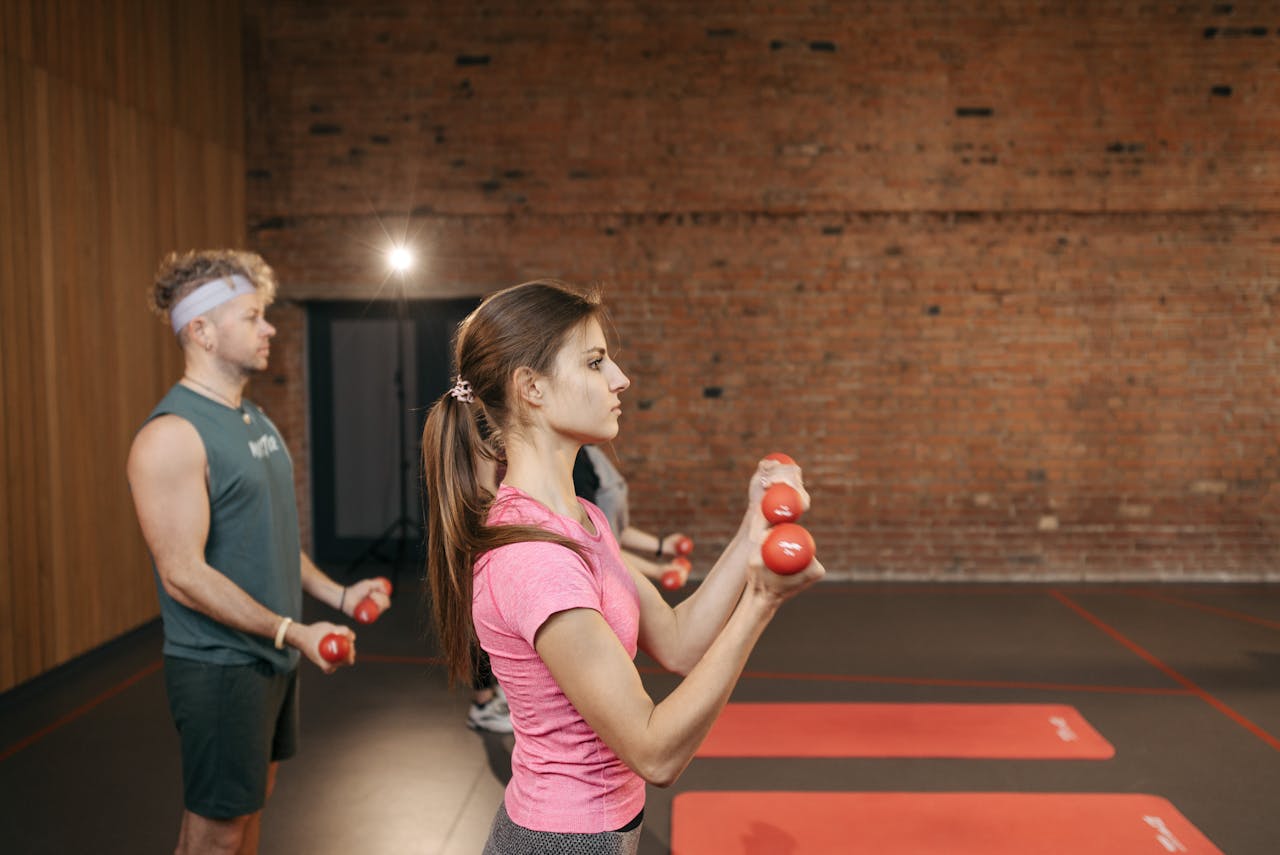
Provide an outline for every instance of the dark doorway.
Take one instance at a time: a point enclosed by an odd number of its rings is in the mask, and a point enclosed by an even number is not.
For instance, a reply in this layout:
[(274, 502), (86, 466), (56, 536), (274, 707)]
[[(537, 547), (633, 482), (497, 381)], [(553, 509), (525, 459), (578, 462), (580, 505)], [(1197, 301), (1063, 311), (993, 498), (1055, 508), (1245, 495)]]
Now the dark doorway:
[[(348, 564), (421, 560), (422, 521), (419, 446), (428, 407), (450, 386), (450, 352), (457, 325), (479, 303), (479, 298), (366, 302), (316, 302), (308, 303), (308, 352), (315, 559), (324, 564)], [(403, 404), (397, 378), (403, 366)], [(401, 500), (401, 473), (406, 483)], [(398, 452), (402, 430), (404, 445)]]

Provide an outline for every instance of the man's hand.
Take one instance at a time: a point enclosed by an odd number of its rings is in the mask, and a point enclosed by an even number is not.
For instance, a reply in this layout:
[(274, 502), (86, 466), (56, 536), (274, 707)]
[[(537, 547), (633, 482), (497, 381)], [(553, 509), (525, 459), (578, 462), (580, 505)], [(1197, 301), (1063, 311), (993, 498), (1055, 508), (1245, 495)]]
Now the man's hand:
[[(314, 664), (327, 674), (331, 674), (340, 667), (354, 665), (356, 660), (355, 634), (350, 628), (322, 621), (310, 624), (291, 623), (286, 632), (286, 642), (297, 649)], [(350, 647), (346, 659), (335, 663), (328, 662), (321, 653), (320, 645), (324, 637), (332, 633), (343, 635), (349, 639)]]

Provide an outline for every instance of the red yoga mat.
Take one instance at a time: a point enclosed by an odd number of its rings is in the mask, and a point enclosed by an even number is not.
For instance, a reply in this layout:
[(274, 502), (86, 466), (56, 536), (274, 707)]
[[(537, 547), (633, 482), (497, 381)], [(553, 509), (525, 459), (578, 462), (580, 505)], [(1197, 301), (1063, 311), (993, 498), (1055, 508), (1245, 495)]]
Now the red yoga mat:
[(697, 753), (701, 757), (890, 757), (1073, 759), (1110, 759), (1116, 751), (1072, 706), (1027, 704), (952, 704), (912, 703), (803, 704), (745, 703), (727, 705)]
[(1221, 852), (1166, 799), (1142, 794), (1018, 793), (842, 793), (820, 792), (691, 792), (675, 796), (672, 808), (672, 855), (830, 855), (834, 853), (870, 853), (874, 855), (1061, 855), (1066, 852), (1093, 855), (1203, 855)]

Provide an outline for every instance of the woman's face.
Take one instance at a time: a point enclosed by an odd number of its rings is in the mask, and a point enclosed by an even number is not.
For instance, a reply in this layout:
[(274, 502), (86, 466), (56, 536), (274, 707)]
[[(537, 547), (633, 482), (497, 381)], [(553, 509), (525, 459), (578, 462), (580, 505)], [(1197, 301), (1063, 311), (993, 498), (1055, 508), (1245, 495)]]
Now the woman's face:
[(598, 320), (591, 319), (570, 333), (556, 357), (553, 374), (541, 381), (545, 412), (551, 426), (559, 432), (584, 443), (607, 442), (617, 435), (621, 413), (620, 394), (629, 387), (630, 381), (608, 354), (605, 336)]

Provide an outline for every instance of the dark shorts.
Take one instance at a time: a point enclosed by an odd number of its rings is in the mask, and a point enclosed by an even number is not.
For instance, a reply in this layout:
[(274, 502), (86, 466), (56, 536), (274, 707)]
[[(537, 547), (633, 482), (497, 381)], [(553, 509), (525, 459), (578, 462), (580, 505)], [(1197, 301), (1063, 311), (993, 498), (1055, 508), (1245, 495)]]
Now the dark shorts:
[(297, 670), (281, 675), (265, 663), (245, 665), (215, 665), (172, 657), (164, 657), (164, 672), (171, 713), (180, 736), (185, 806), (191, 812), (210, 819), (227, 819), (258, 812), (265, 803), (269, 763), (286, 759), (296, 754), (299, 724)]

